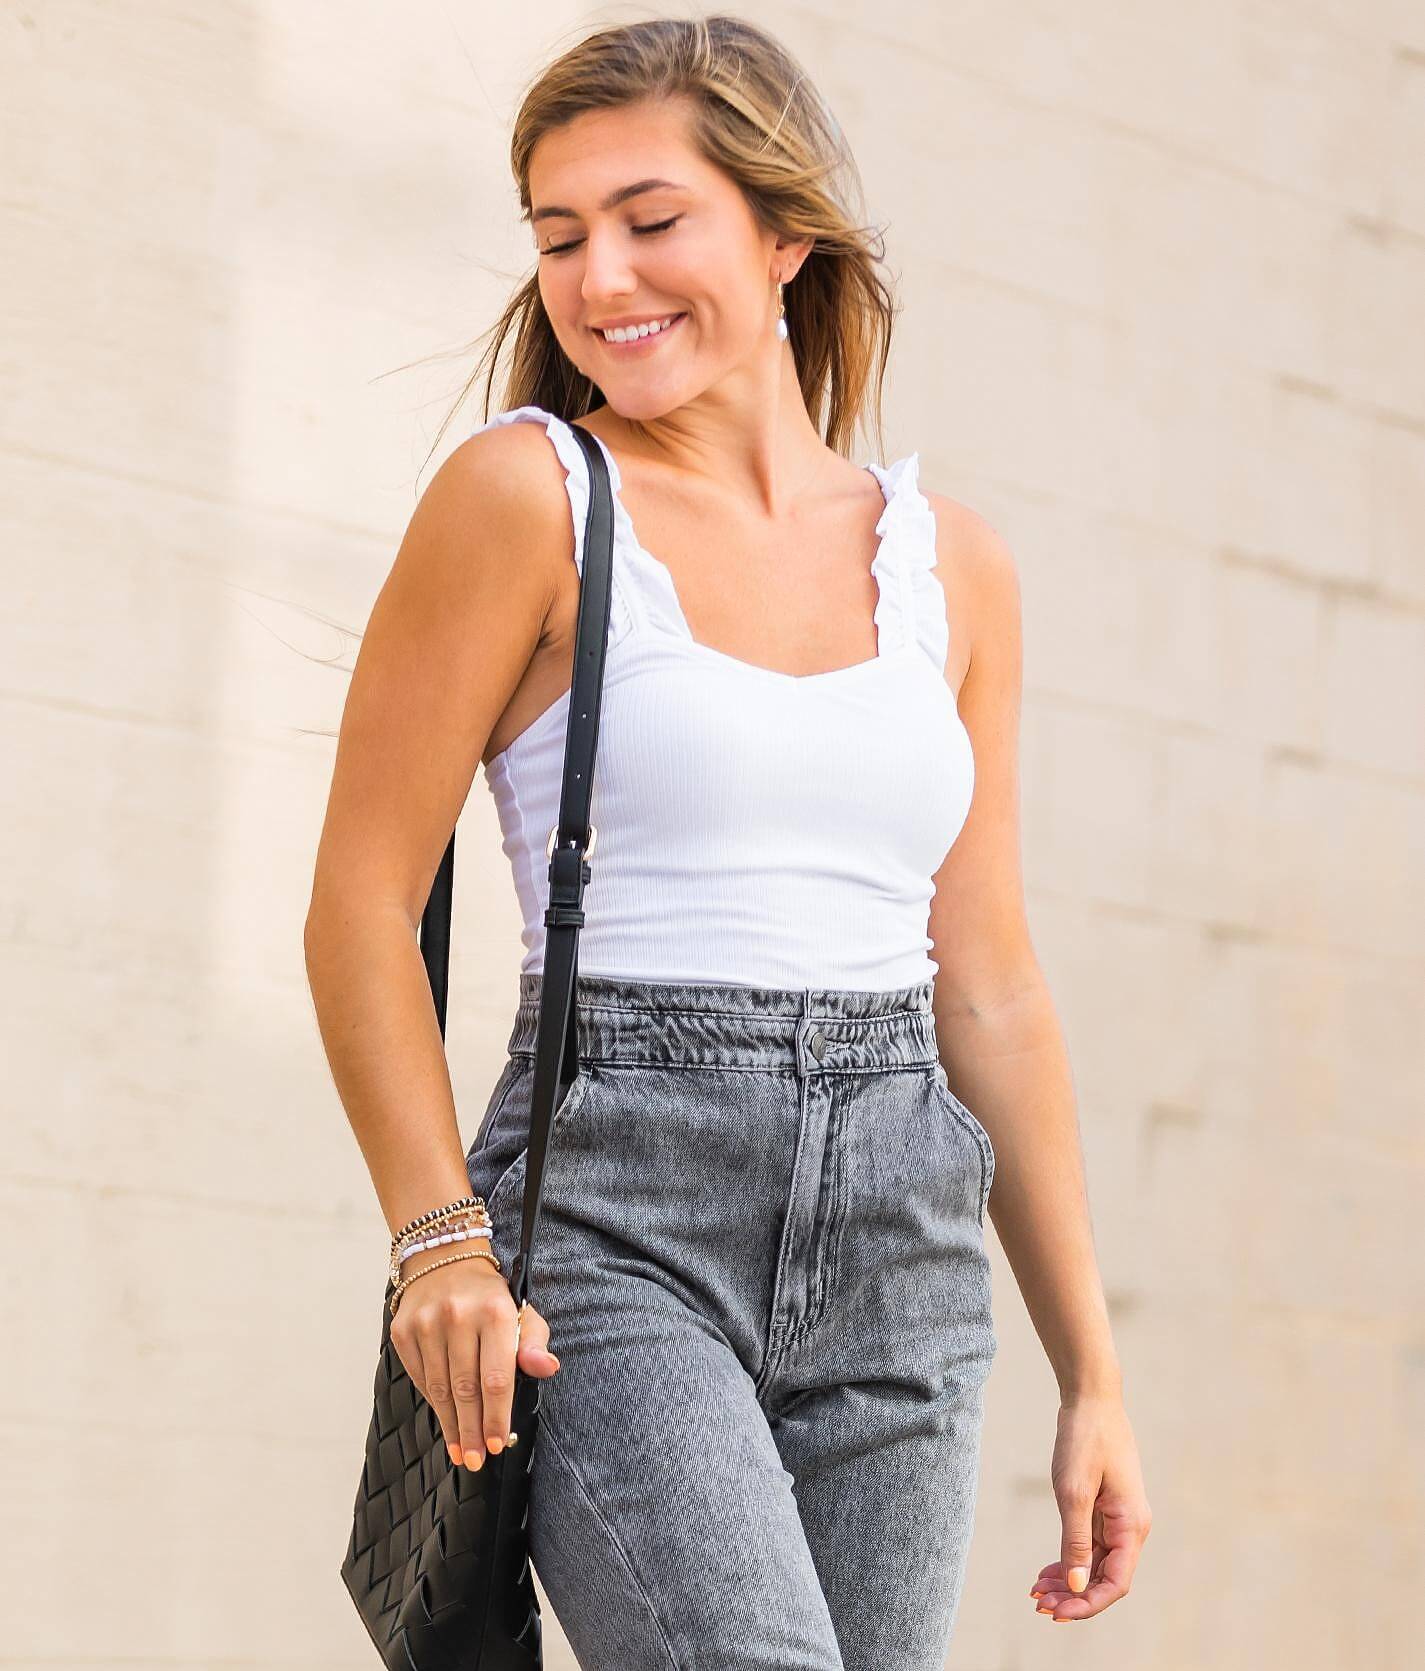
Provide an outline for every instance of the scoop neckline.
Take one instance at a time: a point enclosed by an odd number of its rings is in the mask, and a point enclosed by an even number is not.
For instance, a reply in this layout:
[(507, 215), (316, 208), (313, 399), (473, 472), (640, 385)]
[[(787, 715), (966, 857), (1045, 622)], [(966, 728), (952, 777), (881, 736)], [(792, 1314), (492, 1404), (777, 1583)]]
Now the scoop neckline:
[[(877, 545), (869, 570), (876, 582), (877, 600), (873, 613), (878, 646), (874, 654), (843, 666), (800, 674), (751, 662), (697, 639), (692, 632), (671, 569), (643, 543), (621, 495), (622, 473), (611, 447), (589, 428), (583, 430), (599, 444), (611, 469), (610, 491), (615, 510), (632, 548), (660, 574), (676, 616), (678, 631), (648, 624), (661, 635), (734, 670), (793, 685), (819, 683), (850, 675), (894, 661), (897, 651), (906, 649), (905, 643), (888, 648), (884, 644), (884, 627), (875, 619), (886, 596), (886, 580), (881, 570), (895, 528), (888, 515), (899, 487), (899, 479), (889, 492), (878, 471), (896, 467), (867, 464), (860, 467), (874, 478), (882, 497), (882, 510), (876, 525)], [(573, 428), (573, 420), (564, 420)]]
[[(911, 647), (903, 643), (888, 649), (879, 649), (874, 655), (840, 667), (803, 674), (795, 674), (749, 662), (686, 635), (675, 635), (663, 629), (650, 627), (649, 630), (735, 670), (794, 685), (816, 683), (860, 673), (864, 670), (893, 663)], [(660, 561), (650, 553), (645, 553), (654, 562)]]
[[(819, 683), (882, 666), (894, 668), (921, 655), (915, 643), (901, 643), (874, 656), (843, 667), (805, 675), (788, 674), (749, 663), (691, 639), (681, 639), (663, 629), (639, 622), (622, 642), (627, 645), (641, 636), (655, 637), (661, 642), (688, 647), (726, 665), (735, 672), (748, 672), (791, 686)], [(531, 740), (535, 732), (547, 722), (553, 723), (561, 718), (573, 691), (567, 686), (556, 698), (485, 764), (487, 772), (518, 746)], [(615, 683), (615, 675), (606, 671), (605, 686)]]

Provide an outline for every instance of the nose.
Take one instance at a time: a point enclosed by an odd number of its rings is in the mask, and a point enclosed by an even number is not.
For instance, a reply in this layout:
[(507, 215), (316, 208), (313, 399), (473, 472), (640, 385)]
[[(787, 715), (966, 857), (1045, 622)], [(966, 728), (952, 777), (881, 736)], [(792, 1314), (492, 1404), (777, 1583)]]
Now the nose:
[(600, 238), (592, 229), (586, 237), (584, 248), (585, 264), (581, 285), (581, 297), (592, 308), (604, 308), (609, 301), (633, 294), (637, 291), (638, 281), (629, 264), (626, 253), (619, 248), (619, 241), (614, 237)]

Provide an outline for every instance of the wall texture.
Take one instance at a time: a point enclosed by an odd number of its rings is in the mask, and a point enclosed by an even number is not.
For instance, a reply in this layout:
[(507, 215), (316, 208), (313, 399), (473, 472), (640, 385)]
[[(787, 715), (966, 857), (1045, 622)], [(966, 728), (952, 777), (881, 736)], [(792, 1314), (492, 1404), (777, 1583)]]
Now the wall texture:
[[(1425, 842), (1425, 10), (1404, 0), (858, 4), (758, 7), (822, 83), (856, 148), (905, 301), (890, 387), (889, 456), (918, 447), (926, 483), (988, 515), (1018, 552), (1027, 622), (1023, 797), (1033, 927), (1071, 1038), (1100, 1252), (1157, 1523), (1130, 1599), (1064, 1634), (1032, 1613), (1027, 1585), (1059, 1545), (1048, 1475), (1056, 1389), (996, 1248), (1001, 1354), (991, 1384), (978, 1535), (952, 1665), (966, 1671), (1085, 1665), (1164, 1671), (1407, 1667), (1425, 1542), (1425, 1265), (1421, 1242)], [(346, 1668), (371, 1656), (337, 1576), (356, 1484), (378, 1325), (385, 1228), (322, 1058), (304, 978), (300, 927), (354, 641), (431, 467), (425, 455), (502, 295), (530, 263), (505, 162), (507, 123), (524, 76), (587, 23), (651, 11), (170, 1), (139, 8), (13, 0), (0, 10), (3, 549), (0, 985), (6, 1131), (0, 1198), (12, 1249), (0, 1310), (11, 1368), (0, 1382), (0, 1482), (10, 1599), (0, 1666)], [(515, 906), (482, 779), (463, 819), (450, 1051), (467, 1123), (476, 1120), (503, 1052), (519, 954)]]

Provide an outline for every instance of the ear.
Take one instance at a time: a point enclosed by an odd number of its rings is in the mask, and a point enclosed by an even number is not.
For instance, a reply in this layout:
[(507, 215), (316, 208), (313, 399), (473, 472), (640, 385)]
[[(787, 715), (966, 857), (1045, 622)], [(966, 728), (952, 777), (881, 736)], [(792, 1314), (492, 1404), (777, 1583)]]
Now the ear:
[(774, 245), (774, 259), (772, 275), (774, 283), (780, 277), (780, 282), (787, 284), (791, 282), (814, 247), (814, 240), (791, 240), (778, 237)]

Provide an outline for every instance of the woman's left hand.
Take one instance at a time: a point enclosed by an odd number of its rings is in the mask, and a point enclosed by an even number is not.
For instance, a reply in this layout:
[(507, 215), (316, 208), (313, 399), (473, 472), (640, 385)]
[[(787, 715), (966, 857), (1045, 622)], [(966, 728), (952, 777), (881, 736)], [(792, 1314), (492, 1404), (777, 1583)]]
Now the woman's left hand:
[(1043, 1567), (1031, 1591), (1039, 1612), (1060, 1621), (1090, 1618), (1127, 1595), (1151, 1521), (1136, 1444), (1121, 1396), (1097, 1396), (1061, 1403), (1052, 1464), (1053, 1487), (1062, 1522), (1061, 1559)]

